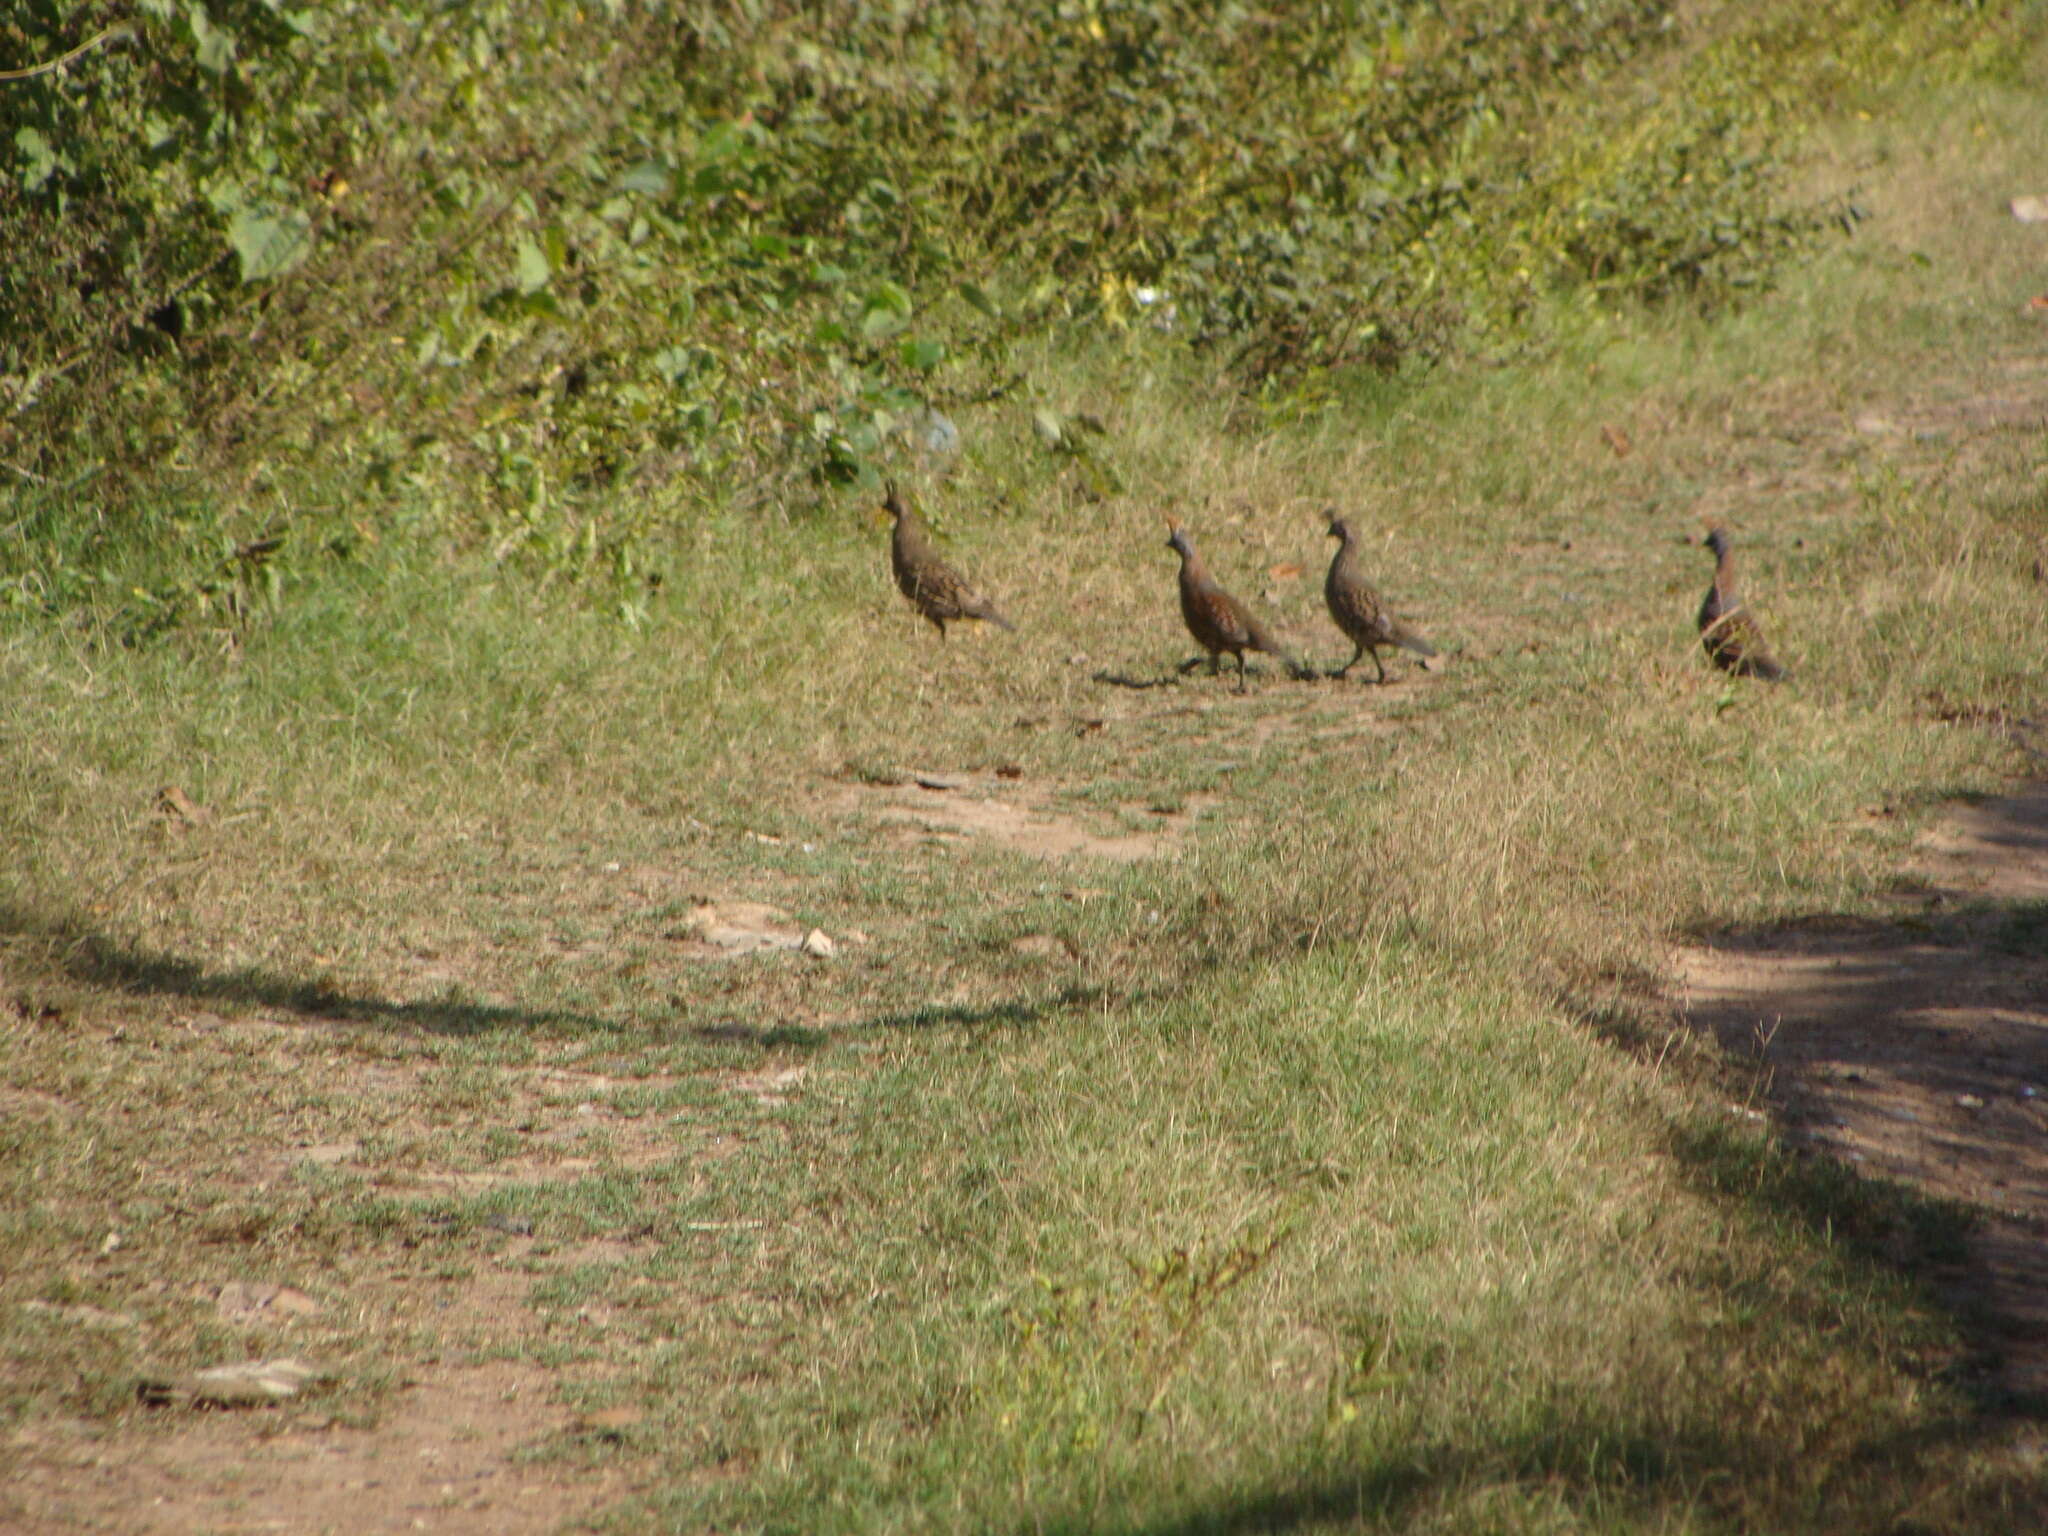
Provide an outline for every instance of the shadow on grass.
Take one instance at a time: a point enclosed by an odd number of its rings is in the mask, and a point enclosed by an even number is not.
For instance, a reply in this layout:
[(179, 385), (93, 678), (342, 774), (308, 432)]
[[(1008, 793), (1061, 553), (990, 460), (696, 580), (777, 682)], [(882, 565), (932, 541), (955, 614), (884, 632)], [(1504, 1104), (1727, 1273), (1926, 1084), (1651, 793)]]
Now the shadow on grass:
[(839, 1040), (881, 1030), (908, 1031), (956, 1027), (1018, 1030), (1039, 1025), (1068, 1012), (1100, 1003), (1110, 994), (1100, 986), (1070, 985), (1048, 995), (1014, 997), (978, 1005), (932, 1003), (874, 1013), (847, 1025), (830, 1028), (783, 1023), (756, 1025), (738, 1021), (722, 1021), (697, 1025), (689, 1032), (705, 1041), (808, 1050), (820, 1048)]
[[(1930, 1457), (1976, 1447), (1984, 1437), (1976, 1417), (1949, 1415), (1902, 1432), (1875, 1431), (1839, 1463), (1840, 1475), (1822, 1487), (1827, 1520), (1809, 1525), (1815, 1491), (1810, 1460), (1797, 1445), (1759, 1423), (1730, 1420), (1708, 1426), (1646, 1427), (1579, 1412), (1562, 1401), (1541, 1422), (1483, 1443), (1403, 1447), (1348, 1466), (1323, 1464), (1290, 1483), (1239, 1490), (1160, 1513), (1140, 1516), (1073, 1516), (1034, 1520), (1019, 1529), (1045, 1536), (1246, 1536), (1307, 1530), (1401, 1530), (1423, 1520), (1434, 1530), (1450, 1510), (1484, 1523), (1446, 1528), (1522, 1529), (1497, 1496), (1519, 1487), (1554, 1520), (1556, 1503), (1577, 1509), (1599, 1528), (1819, 1529), (1884, 1531), (1903, 1536), (1942, 1529), (2037, 1530), (2048, 1515), (2048, 1490), (2024, 1457), (2008, 1468), (1982, 1470), (1967, 1490), (1944, 1489), (1950, 1520), (1924, 1525), (1896, 1512), (1924, 1500), (1927, 1489), (1914, 1483), (1914, 1467)], [(1457, 1508), (1470, 1495), (1482, 1501), (1481, 1509)]]
[(42, 918), (0, 905), (0, 944), (16, 945), (34, 955), (40, 963), (79, 984), (142, 998), (167, 998), (292, 1013), (311, 1020), (379, 1023), (453, 1036), (471, 1036), (504, 1029), (615, 1029), (621, 1022), (573, 1010), (493, 1004), (453, 996), (401, 1002), (351, 991), (324, 978), (297, 979), (255, 966), (217, 969), (192, 959), (134, 948), (73, 920)]
[(1953, 1317), (1974, 1357), (1964, 1365), (1965, 1383), (1988, 1410), (2048, 1417), (2048, 1051), (2048, 788), (1957, 806), (1940, 822), (1891, 918), (1823, 914), (1746, 929), (1695, 932), (1686, 965), (1685, 1023), (1754, 1081), (1781, 1134), (1766, 1145), (1729, 1124), (1680, 1127), (1672, 1151), (1701, 1186), (1803, 1227), (1848, 1254), (1913, 1281)]
[[(575, 1010), (486, 1003), (457, 996), (398, 1001), (351, 991), (323, 978), (297, 979), (258, 967), (216, 969), (192, 959), (133, 948), (74, 920), (48, 920), (0, 905), (0, 942), (33, 953), (36, 963), (82, 985), (142, 998), (163, 998), (292, 1013), (311, 1020), (386, 1024), (452, 1036), (473, 1036), (504, 1029), (615, 1030), (628, 1021)], [(932, 1003), (879, 1012), (838, 1030), (779, 1022), (759, 1026), (733, 1020), (702, 1024), (689, 1031), (704, 1041), (804, 1050), (821, 1048), (839, 1038), (877, 1030), (926, 1030), (952, 1027), (1024, 1030), (1057, 1015), (1099, 1002), (1108, 994), (1101, 987), (1072, 985), (1048, 995), (1014, 997), (977, 1005)]]

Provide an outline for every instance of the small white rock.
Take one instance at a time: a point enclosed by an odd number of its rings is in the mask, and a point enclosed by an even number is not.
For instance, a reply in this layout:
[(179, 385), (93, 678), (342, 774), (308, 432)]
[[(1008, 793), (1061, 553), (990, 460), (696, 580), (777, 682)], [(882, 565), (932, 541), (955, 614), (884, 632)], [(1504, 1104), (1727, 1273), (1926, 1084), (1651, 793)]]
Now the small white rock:
[(801, 953), (815, 959), (830, 959), (836, 952), (836, 946), (833, 940), (820, 929), (813, 928), (805, 936), (800, 946)]

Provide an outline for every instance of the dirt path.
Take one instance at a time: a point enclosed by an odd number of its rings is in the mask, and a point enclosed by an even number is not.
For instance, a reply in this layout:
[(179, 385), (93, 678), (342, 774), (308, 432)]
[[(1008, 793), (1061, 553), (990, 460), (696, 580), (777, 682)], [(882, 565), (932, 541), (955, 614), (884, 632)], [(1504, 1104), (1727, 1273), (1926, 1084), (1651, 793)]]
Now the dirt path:
[(1679, 955), (1687, 1015), (1731, 1052), (1765, 1067), (1768, 1096), (1790, 1142), (1970, 1208), (1978, 1217), (1950, 1295), (1988, 1354), (1989, 1371), (2012, 1400), (2048, 1402), (2048, 785), (2015, 795), (1952, 809), (1923, 839), (1896, 917), (1887, 921), (1820, 918), (1794, 927), (1725, 936)]

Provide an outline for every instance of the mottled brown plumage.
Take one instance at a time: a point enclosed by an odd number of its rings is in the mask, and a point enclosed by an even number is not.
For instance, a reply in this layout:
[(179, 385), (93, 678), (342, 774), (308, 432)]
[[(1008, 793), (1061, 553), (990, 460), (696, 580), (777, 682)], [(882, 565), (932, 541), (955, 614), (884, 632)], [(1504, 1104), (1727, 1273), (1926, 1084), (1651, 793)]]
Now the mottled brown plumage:
[(1716, 557), (1715, 575), (1698, 611), (1697, 622), (1705, 651), (1717, 669), (1777, 682), (1787, 676), (1786, 670), (1770, 652), (1757, 622), (1745, 611), (1738, 594), (1729, 537), (1723, 528), (1711, 528), (1705, 541)]
[(914, 607), (938, 630), (943, 641), (946, 622), (968, 619), (988, 621), (1009, 632), (1016, 628), (985, 598), (978, 594), (957, 570), (940, 557), (919, 514), (911, 507), (892, 481), (886, 485), (885, 509), (894, 517), (891, 546), (892, 567), (897, 586)]
[[(1169, 544), (1180, 556), (1179, 591), (1182, 614), (1188, 630), (1207, 653), (1212, 674), (1220, 671), (1220, 654), (1230, 652), (1237, 661), (1239, 692), (1246, 688), (1244, 653), (1247, 649), (1278, 657), (1296, 676), (1302, 675), (1300, 666), (1267, 627), (1211, 578), (1182, 526), (1169, 519)], [(1183, 672), (1200, 663), (1199, 657), (1182, 666)]]
[(1344, 677), (1369, 650), (1378, 672), (1376, 682), (1385, 683), (1386, 673), (1379, 652), (1382, 647), (1404, 648), (1424, 657), (1434, 657), (1438, 651), (1423, 637), (1388, 611), (1377, 592), (1365, 578), (1358, 558), (1355, 534), (1346, 520), (1331, 514), (1328, 534), (1341, 542), (1325, 579), (1325, 601), (1333, 621), (1356, 646), (1353, 657), (1332, 675)]

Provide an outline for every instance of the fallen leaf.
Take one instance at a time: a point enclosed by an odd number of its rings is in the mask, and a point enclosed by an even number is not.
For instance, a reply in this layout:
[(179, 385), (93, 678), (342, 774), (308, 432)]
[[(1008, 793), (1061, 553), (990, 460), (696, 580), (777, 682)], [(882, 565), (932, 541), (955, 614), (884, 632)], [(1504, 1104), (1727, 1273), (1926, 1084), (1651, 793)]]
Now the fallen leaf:
[(912, 776), (914, 782), (920, 787), (935, 791), (950, 791), (964, 787), (968, 781), (964, 776), (934, 772), (915, 772)]
[(2048, 311), (2048, 294), (2037, 294), (2029, 299), (2026, 306), (2028, 310), (2036, 312)]
[(994, 770), (997, 777), (1007, 780), (1017, 780), (1023, 776), (1023, 768), (1016, 764), (1000, 764)]
[(1611, 424), (1601, 426), (1601, 436), (1617, 458), (1627, 458), (1632, 451), (1632, 443), (1627, 433), (1622, 429)]
[(1298, 580), (1303, 574), (1303, 566), (1296, 562), (1283, 562), (1269, 567), (1268, 575), (1275, 580)]

